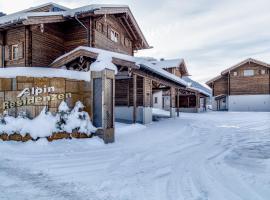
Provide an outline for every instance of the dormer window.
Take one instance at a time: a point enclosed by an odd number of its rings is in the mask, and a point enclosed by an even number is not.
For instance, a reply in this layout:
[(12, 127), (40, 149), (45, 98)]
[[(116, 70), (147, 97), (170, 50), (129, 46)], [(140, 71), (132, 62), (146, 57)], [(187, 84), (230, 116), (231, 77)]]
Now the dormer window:
[(119, 33), (112, 29), (111, 31), (110, 38), (111, 40), (117, 43), (118, 42), (120, 37)]

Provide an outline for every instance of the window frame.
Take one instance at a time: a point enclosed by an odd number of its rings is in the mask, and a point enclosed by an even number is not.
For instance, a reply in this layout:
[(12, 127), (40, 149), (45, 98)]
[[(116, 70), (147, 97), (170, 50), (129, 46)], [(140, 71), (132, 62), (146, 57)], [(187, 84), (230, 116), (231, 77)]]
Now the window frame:
[(132, 45), (131, 40), (127, 37), (124, 38), (124, 43), (125, 47), (131, 47)]
[[(11, 60), (16, 61), (14, 60), (19, 60), (19, 44), (14, 44), (12, 45), (11, 46), (11, 57), (10, 55)], [(17, 49), (16, 55), (15, 53), (15, 49)]]
[(119, 32), (115, 31), (117, 30), (111, 29), (110, 32), (110, 40), (116, 43), (119, 43), (120, 39), (120, 35)]
[(104, 24), (100, 22), (96, 22), (96, 30), (99, 32), (103, 33), (104, 31)]
[[(243, 76), (246, 77), (250, 77), (255, 75), (255, 70), (251, 69), (247, 69), (243, 71)], [(246, 73), (248, 72), (253, 72), (251, 73)]]
[(261, 69), (260, 71), (260, 75), (266, 75), (266, 70), (265, 69)]

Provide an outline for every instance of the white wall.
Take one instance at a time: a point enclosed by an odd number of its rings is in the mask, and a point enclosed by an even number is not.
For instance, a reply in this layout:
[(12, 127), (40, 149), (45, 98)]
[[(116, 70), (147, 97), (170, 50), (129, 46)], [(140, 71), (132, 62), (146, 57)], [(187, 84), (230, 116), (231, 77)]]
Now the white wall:
[(270, 112), (270, 95), (233, 95), (229, 96), (229, 111), (266, 111)]
[[(158, 92), (153, 92), (153, 107), (156, 108), (162, 109), (162, 91), (156, 91)], [(155, 98), (157, 98), (157, 103), (155, 103)]]
[[(132, 122), (133, 120), (133, 106), (128, 107), (126, 106), (115, 106), (115, 117), (116, 121), (127, 122)], [(139, 123), (147, 124), (152, 122), (152, 108), (150, 107), (143, 107), (139, 106), (141, 107), (137, 107), (137, 112), (136, 121)]]
[(164, 101), (163, 99), (164, 102), (164, 108), (162, 109), (169, 111), (170, 109), (170, 96), (163, 96)]

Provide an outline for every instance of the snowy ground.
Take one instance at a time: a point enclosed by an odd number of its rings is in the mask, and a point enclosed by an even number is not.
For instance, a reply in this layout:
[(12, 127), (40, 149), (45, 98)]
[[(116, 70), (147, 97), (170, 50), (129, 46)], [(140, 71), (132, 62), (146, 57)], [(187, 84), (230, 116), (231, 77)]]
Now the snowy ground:
[(75, 140), (68, 140), (49, 143), (45, 141), (23, 143), (9, 142), (0, 142), (0, 199), (16, 199), (59, 200), (63, 199), (74, 200), (84, 199), (105, 200), (234, 200), (268, 200), (270, 196), (270, 113), (239, 113), (214, 112), (198, 114), (181, 114), (180, 118), (174, 119), (165, 119), (147, 126), (117, 124), (116, 143), (105, 146), (99, 139)]

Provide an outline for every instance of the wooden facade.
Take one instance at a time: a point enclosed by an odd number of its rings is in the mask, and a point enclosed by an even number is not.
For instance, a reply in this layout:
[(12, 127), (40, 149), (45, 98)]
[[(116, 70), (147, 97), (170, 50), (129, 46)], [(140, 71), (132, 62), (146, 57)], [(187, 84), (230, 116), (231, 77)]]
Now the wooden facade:
[[(270, 94), (270, 66), (263, 65), (258, 62), (250, 60), (251, 61), (247, 61), (229, 71), (227, 71), (220, 76), (214, 79), (207, 82), (208, 85), (212, 88), (213, 92), (213, 96), (226, 95), (241, 95)], [(246, 70), (252, 70), (254, 74), (252, 75), (245, 75), (244, 72)]]
[(212, 106), (214, 110), (221, 110), (244, 111), (270, 111), (270, 65), (266, 63), (253, 59), (249, 58), (234, 66), (223, 71), (221, 75), (205, 83), (212, 88), (213, 92), (213, 106)]
[[(0, 54), (0, 67), (19, 66), (40, 66), (45, 67), (52, 63), (55, 59), (79, 46), (89, 46), (130, 55), (133, 55), (135, 50), (140, 49), (149, 48), (148, 44), (144, 45), (141, 40), (145, 40), (137, 34), (142, 32), (137, 28), (137, 24), (130, 24), (137, 22), (132, 22), (131, 18), (131, 14), (128, 8), (121, 8), (113, 7), (111, 8), (104, 8), (96, 14), (92, 12), (79, 14), (73, 17), (65, 17), (56, 15), (48, 16), (45, 15), (30, 17), (21, 23), (10, 25), (0, 24), (0, 51), (5, 53)], [(45, 6), (26, 11), (29, 12), (53, 12), (52, 9), (63, 10), (60, 8), (55, 7), (52, 5), (47, 5)], [(17, 44), (19, 48), (15, 48)], [(17, 50), (19, 55), (16, 54)], [(16, 50), (15, 54), (13, 50)]]

